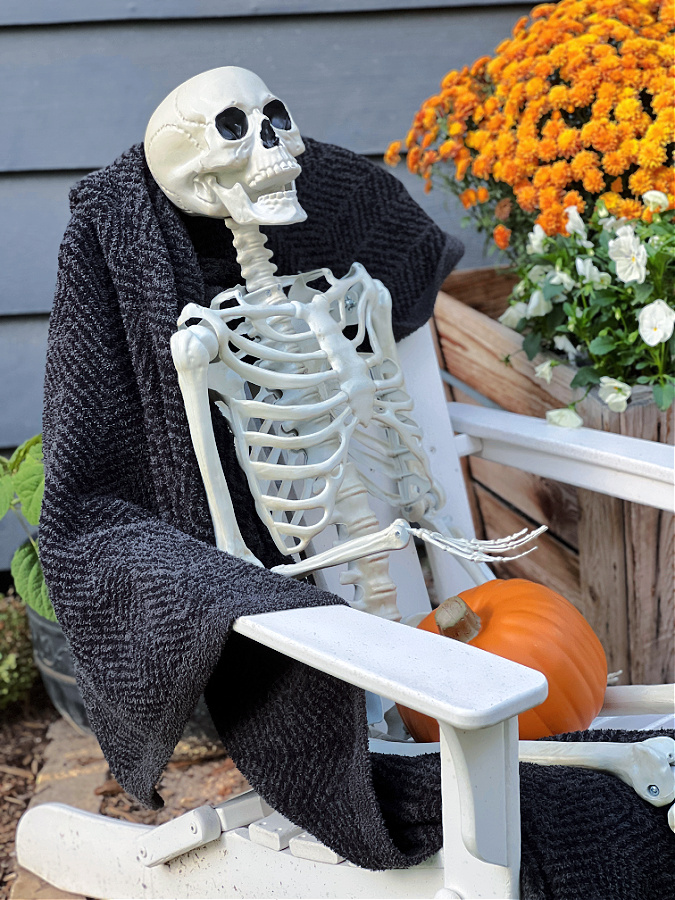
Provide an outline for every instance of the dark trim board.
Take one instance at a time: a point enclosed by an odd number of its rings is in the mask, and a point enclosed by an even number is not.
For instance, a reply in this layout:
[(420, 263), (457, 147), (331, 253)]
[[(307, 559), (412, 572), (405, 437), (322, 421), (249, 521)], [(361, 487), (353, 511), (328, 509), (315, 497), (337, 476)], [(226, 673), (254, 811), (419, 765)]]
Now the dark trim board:
[(389, 12), (395, 10), (408, 10), (437, 9), (453, 7), (498, 6), (515, 5), (519, 0), (424, 0), (417, 3), (412, 0), (191, 0), (137, 0), (126, 2), (122, 0), (22, 0), (4, 0), (0, 12), (0, 26), (46, 25), (91, 22), (147, 20), (253, 17), (312, 14), (317, 15), (334, 13)]

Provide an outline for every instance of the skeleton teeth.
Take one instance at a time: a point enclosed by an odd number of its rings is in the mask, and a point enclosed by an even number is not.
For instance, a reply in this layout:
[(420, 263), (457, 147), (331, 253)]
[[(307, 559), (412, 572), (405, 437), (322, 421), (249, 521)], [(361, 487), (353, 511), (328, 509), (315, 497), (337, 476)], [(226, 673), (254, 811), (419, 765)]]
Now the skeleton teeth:
[[(250, 187), (255, 189), (257, 185), (270, 179), (281, 175), (290, 170), (298, 170), (298, 165), (291, 161), (285, 160), (265, 168), (250, 182)], [(283, 187), (286, 189), (286, 185)]]

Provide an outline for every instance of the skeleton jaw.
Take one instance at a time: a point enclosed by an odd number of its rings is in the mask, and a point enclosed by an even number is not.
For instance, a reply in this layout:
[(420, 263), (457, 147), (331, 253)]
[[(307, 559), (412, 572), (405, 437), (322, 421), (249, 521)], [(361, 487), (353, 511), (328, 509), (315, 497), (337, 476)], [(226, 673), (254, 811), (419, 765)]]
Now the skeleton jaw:
[(284, 185), (281, 190), (273, 190), (251, 197), (242, 184), (237, 182), (232, 188), (227, 188), (214, 180), (210, 185), (224, 208), (226, 217), (241, 225), (255, 224), (262, 225), (285, 225), (305, 221), (308, 216), (299, 204), (293, 182)]
[(259, 169), (250, 180), (237, 181), (231, 188), (223, 184), (216, 173), (210, 184), (211, 189), (227, 212), (228, 217), (238, 224), (285, 225), (303, 221), (308, 217), (298, 202), (295, 181), (302, 169), (292, 157), (278, 154), (276, 159), (270, 165)]

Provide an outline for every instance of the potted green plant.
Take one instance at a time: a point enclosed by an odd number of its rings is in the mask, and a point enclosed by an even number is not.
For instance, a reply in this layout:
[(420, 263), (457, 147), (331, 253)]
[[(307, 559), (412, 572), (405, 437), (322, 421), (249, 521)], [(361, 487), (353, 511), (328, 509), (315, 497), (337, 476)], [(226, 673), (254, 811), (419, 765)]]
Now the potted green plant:
[(35, 531), (38, 524), (44, 489), (44, 471), (41, 434), (24, 442), (8, 459), (0, 455), (0, 519), (9, 514), (15, 514), (26, 533), (26, 539), (15, 552), (11, 564), (11, 572), (17, 593), (26, 605), (33, 645), (33, 656), (49, 696), (57, 710), (79, 730), (90, 731), (83, 702), (76, 683), (73, 663), (65, 637), (57, 621), (44, 578), (40, 561), (38, 540)]

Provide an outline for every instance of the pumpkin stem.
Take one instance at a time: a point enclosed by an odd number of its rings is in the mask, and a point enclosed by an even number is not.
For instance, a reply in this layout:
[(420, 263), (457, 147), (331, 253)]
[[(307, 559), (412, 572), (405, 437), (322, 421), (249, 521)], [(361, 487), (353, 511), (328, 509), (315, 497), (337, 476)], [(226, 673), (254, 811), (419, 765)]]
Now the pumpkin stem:
[(442, 603), (436, 610), (434, 615), (437, 626), (441, 634), (458, 641), (468, 643), (480, 633), (481, 627), (481, 619), (466, 603), (460, 596), (453, 596)]

